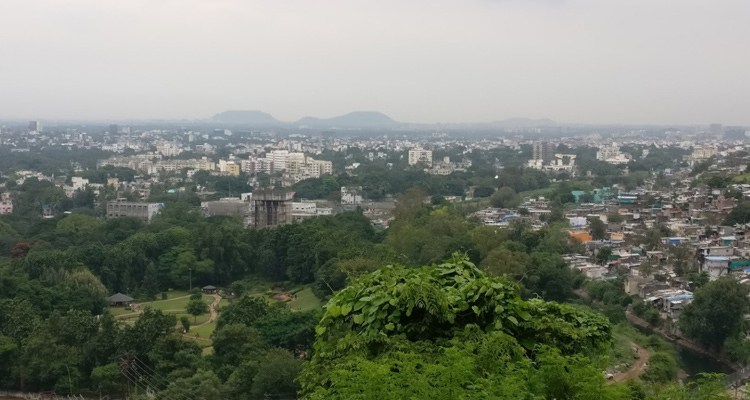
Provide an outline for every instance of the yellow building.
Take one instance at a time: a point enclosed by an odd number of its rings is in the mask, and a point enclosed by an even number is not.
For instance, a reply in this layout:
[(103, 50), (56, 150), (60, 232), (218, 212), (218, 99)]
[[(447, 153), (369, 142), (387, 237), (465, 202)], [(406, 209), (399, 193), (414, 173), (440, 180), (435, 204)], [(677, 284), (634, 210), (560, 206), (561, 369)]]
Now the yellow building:
[(240, 174), (240, 166), (239, 164), (231, 163), (227, 163), (226, 166), (226, 173), (232, 176), (239, 176)]
[(110, 186), (119, 186), (119, 179), (117, 178), (108, 178), (107, 181), (107, 185)]

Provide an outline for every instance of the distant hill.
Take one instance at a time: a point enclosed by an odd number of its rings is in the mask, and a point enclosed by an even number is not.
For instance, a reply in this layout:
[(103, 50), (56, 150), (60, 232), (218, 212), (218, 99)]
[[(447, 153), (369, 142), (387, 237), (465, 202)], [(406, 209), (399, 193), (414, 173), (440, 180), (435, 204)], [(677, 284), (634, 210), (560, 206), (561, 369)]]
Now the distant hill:
[(346, 128), (367, 127), (371, 128), (376, 127), (393, 127), (401, 124), (388, 116), (380, 112), (362, 111), (356, 111), (344, 115), (326, 119), (322, 119), (313, 117), (306, 117), (299, 120), (295, 124), (301, 126), (306, 126), (324, 128)]
[(212, 120), (219, 122), (237, 124), (269, 125), (277, 125), (284, 124), (284, 122), (278, 120), (269, 114), (261, 111), (251, 110), (229, 110), (213, 116)]

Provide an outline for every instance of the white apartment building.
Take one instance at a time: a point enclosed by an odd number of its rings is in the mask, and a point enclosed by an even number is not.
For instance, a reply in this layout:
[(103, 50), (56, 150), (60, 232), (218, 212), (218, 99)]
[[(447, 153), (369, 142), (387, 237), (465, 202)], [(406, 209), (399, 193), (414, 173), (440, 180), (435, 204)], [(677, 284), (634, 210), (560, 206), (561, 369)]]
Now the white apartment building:
[(289, 156), (289, 150), (274, 150), (267, 154), (266, 153), (266, 158), (271, 160), (273, 168), (272, 172), (283, 171), (287, 169), (287, 163)]
[(610, 146), (606, 146), (601, 148), (597, 151), (597, 160), (606, 162), (610, 164), (627, 164), (631, 160), (629, 156), (621, 152), (619, 146), (615, 145)]
[(149, 203), (129, 202), (123, 199), (117, 199), (119, 200), (107, 202), (107, 218), (130, 217), (139, 219), (145, 222), (151, 222), (152, 218), (159, 212), (163, 205), (159, 203)]
[(73, 177), (71, 178), (73, 191), (85, 189), (84, 188), (89, 185), (89, 180), (81, 177)]
[(182, 153), (182, 149), (178, 146), (176, 144), (167, 142), (163, 142), (156, 145), (157, 152), (161, 154), (166, 157), (173, 157), (178, 155)]
[(432, 166), (432, 151), (428, 150), (420, 149), (414, 148), (416, 149), (409, 150), (409, 159), (408, 161), (409, 165), (415, 165), (421, 162), (430, 167)]
[(13, 204), (11, 199), (9, 193), (3, 193), (1, 194), (0, 195), (0, 215), (3, 215), (12, 214), (13, 210)]
[(353, 187), (349, 187), (341, 186), (341, 205), (349, 205), (362, 204), (363, 198), (361, 194), (362, 190), (362, 186)]

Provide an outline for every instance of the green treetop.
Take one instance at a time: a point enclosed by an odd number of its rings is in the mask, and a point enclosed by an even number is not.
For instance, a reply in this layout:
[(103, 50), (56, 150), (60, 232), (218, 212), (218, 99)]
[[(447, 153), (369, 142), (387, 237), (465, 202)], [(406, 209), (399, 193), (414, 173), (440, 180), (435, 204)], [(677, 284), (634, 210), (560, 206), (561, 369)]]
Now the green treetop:
[(594, 366), (591, 357), (601, 353), (611, 343), (611, 327), (604, 316), (579, 310), (571, 306), (537, 300), (523, 301), (517, 285), (503, 278), (489, 278), (465, 257), (456, 256), (446, 263), (414, 269), (388, 265), (362, 278), (333, 297), (326, 307), (326, 311), (316, 330), (315, 355), (304, 367), (300, 379), (303, 398), (314, 399), (333, 398), (389, 399), (416, 398), (445, 398), (446, 393), (462, 398), (568, 398), (575, 392), (582, 398), (610, 398), (600, 369)]

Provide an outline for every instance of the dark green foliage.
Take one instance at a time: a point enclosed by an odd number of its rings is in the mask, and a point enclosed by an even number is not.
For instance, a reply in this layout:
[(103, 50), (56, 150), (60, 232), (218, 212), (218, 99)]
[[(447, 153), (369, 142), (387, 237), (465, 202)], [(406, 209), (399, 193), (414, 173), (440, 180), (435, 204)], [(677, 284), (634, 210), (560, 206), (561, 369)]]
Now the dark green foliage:
[(182, 316), (180, 319), (180, 323), (185, 333), (189, 332), (191, 324), (190, 325), (189, 318), (186, 316)]
[(750, 308), (750, 301), (748, 297), (750, 289), (731, 277), (722, 277), (706, 284), (694, 292), (694, 301), (683, 309), (680, 319), (680, 329), (688, 336), (708, 347), (721, 348), (728, 337), (737, 332), (743, 327), (743, 318)]
[(217, 320), (217, 330), (221, 330), (225, 325), (234, 325), (239, 324), (247, 326), (251, 326), (259, 319), (269, 313), (270, 309), (265, 298), (245, 296), (234, 301), (228, 306), (223, 308)]
[(733, 226), (737, 224), (744, 224), (750, 222), (750, 203), (740, 203), (727, 215), (722, 224), (728, 226)]
[(499, 208), (513, 208), (517, 207), (521, 203), (521, 199), (512, 188), (508, 187), (500, 187), (492, 196), (490, 201), (492, 206)]
[(675, 379), (679, 370), (679, 366), (673, 355), (657, 352), (652, 354), (649, 360), (649, 365), (643, 377), (645, 379), (649, 381), (660, 382), (667, 382)]
[(176, 334), (172, 334), (159, 338), (148, 355), (148, 359), (153, 363), (155, 372), (161, 376), (167, 377), (171, 380), (182, 377), (188, 377), (193, 375), (201, 362), (202, 352), (201, 348), (194, 340), (187, 340)]
[(336, 177), (330, 175), (326, 175), (319, 178), (312, 178), (300, 181), (294, 184), (291, 189), (295, 192), (295, 199), (329, 199), (339, 194), (342, 186), (338, 181)]
[(258, 331), (263, 340), (271, 347), (277, 347), (286, 349), (292, 352), (299, 352), (311, 348), (315, 337), (315, 327), (318, 321), (318, 317), (313, 312), (299, 312), (281, 311), (268, 314), (255, 322), (254, 326)]
[(609, 259), (612, 254), (612, 249), (609, 247), (605, 247), (599, 249), (596, 256), (597, 261), (601, 264), (606, 264), (609, 260)]
[(599, 218), (595, 218), (590, 220), (589, 226), (591, 235), (594, 240), (602, 240), (606, 239), (607, 227)]
[(492, 196), (495, 191), (496, 190), (492, 187), (488, 186), (479, 186), (474, 189), (474, 197), (477, 198), (486, 198)]
[(201, 315), (205, 314), (209, 312), (208, 304), (199, 299), (193, 299), (188, 302), (186, 309), (187, 313), (193, 316), (197, 322), (197, 317)]
[[(585, 380), (595, 387), (603, 387), (601, 375), (583, 372), (590, 364), (582, 354), (607, 347), (611, 338), (610, 326), (603, 317), (576, 310), (569, 306), (535, 300), (527, 302), (520, 299), (518, 287), (504, 280), (488, 278), (467, 260), (458, 257), (446, 263), (415, 269), (384, 267), (337, 294), (326, 306), (326, 312), (317, 329), (316, 353), (310, 364), (306, 364), (301, 379), (303, 393), (309, 398), (346, 397), (360, 390), (376, 392), (385, 398), (431, 397), (452, 389), (458, 397), (488, 395), (494, 398), (518, 398), (520, 393), (557, 395), (571, 389), (572, 376), (562, 371), (576, 371), (573, 375)], [(540, 367), (534, 370), (527, 357), (536, 357)], [(528, 372), (539, 377), (530, 381), (520, 377)]]
[(280, 397), (294, 397), (300, 388), (300, 386), (296, 379), (302, 367), (302, 361), (295, 358), (293, 354), (287, 350), (283, 349), (272, 349), (266, 353), (265, 357), (259, 361), (262, 366), (254, 377), (251, 392), (255, 398), (262, 399)]
[(171, 399), (172, 398), (196, 398), (196, 396), (206, 399), (215, 399), (226, 398), (222, 395), (221, 388), (221, 382), (214, 372), (207, 370), (199, 370), (196, 374), (189, 377), (179, 379), (172, 381), (166, 389), (159, 393), (159, 398)]

